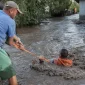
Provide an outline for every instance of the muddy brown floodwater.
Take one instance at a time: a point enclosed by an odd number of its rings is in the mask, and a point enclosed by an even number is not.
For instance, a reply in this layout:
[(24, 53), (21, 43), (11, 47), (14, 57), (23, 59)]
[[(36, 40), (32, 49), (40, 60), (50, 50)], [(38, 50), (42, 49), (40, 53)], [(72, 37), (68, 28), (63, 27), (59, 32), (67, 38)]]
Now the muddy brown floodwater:
[[(69, 52), (74, 54), (75, 56), (74, 63), (73, 67), (68, 68), (60, 67), (48, 64), (46, 64), (43, 66), (39, 64), (35, 64), (34, 69), (32, 69), (31, 70), (30, 65), (33, 59), (39, 60), (37, 58), (25, 52), (24, 52), (17, 50), (16, 49), (5, 45), (4, 48), (10, 55), (10, 57), (13, 63), (14, 67), (16, 71), (19, 84), (20, 85), (85, 85), (85, 25), (81, 23), (82, 24), (77, 24), (74, 22), (78, 21), (79, 17), (79, 15), (77, 14), (73, 15), (59, 18), (54, 18), (48, 19), (42, 23), (38, 26), (29, 27), (27, 28), (23, 28), (17, 29), (18, 36), (22, 39), (21, 40), (27, 49), (34, 53), (36, 53), (39, 57), (39, 55), (43, 55), (47, 58), (53, 58), (50, 56), (54, 56), (58, 57), (59, 51), (63, 48), (65, 48), (69, 50)], [(4, 81), (4, 85), (7, 85), (7, 81)]]

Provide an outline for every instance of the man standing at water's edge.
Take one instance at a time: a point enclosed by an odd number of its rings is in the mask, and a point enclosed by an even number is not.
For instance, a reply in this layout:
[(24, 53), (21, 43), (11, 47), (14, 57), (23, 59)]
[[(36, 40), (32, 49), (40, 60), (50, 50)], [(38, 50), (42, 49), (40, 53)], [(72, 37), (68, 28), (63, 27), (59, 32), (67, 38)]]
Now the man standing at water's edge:
[(4, 6), (2, 11), (1, 9), (0, 12), (0, 76), (2, 80), (8, 79), (9, 80), (9, 84), (12, 85), (18, 85), (17, 81), (16, 74), (15, 70), (13, 69), (11, 61), (9, 57), (5, 51), (6, 50), (2, 50), (4, 49), (2, 48), (5, 42), (6, 42), (6, 38), (8, 38), (8, 41), (9, 45), (14, 46), (19, 45), (17, 47), (22, 50), (24, 47), (20, 40), (19, 39), (16, 35), (15, 31), (16, 29), (16, 25), (14, 20), (15, 16), (19, 13), (22, 13), (19, 9), (18, 5), (13, 1), (7, 1)]

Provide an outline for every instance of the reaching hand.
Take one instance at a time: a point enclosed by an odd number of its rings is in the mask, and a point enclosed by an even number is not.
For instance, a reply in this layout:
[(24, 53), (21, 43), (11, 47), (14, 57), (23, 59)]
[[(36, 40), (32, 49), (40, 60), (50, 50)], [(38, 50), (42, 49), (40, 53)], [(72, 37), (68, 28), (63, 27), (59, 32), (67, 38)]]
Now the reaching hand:
[(15, 42), (14, 45), (14, 47), (18, 48), (16, 49), (24, 50), (25, 49), (23, 44), (18, 42)]
[(47, 60), (44, 56), (40, 55), (42, 56), (39, 56), (39, 59), (43, 61), (45, 61), (49, 63), (50, 62), (48, 58)]
[(19, 47), (19, 49), (24, 51), (25, 48), (24, 45), (20, 44)]
[(40, 55), (39, 58), (41, 60), (45, 60), (46, 58), (44, 56)]

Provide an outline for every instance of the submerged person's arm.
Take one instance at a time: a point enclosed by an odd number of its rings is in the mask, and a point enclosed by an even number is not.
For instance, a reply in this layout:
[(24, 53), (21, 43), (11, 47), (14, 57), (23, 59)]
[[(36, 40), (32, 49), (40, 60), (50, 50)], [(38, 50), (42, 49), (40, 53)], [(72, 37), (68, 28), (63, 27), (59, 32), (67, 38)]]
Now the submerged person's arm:
[(48, 59), (43, 56), (39, 56), (39, 59), (43, 61), (45, 61), (49, 63), (50, 63), (50, 59)]

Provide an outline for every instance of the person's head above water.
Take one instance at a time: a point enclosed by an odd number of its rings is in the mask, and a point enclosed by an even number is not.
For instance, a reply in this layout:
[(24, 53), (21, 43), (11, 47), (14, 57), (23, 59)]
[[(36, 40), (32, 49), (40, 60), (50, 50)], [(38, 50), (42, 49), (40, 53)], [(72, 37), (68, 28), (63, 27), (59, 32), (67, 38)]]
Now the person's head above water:
[(68, 54), (68, 50), (66, 49), (61, 49), (60, 53), (60, 57), (63, 58), (67, 58)]

